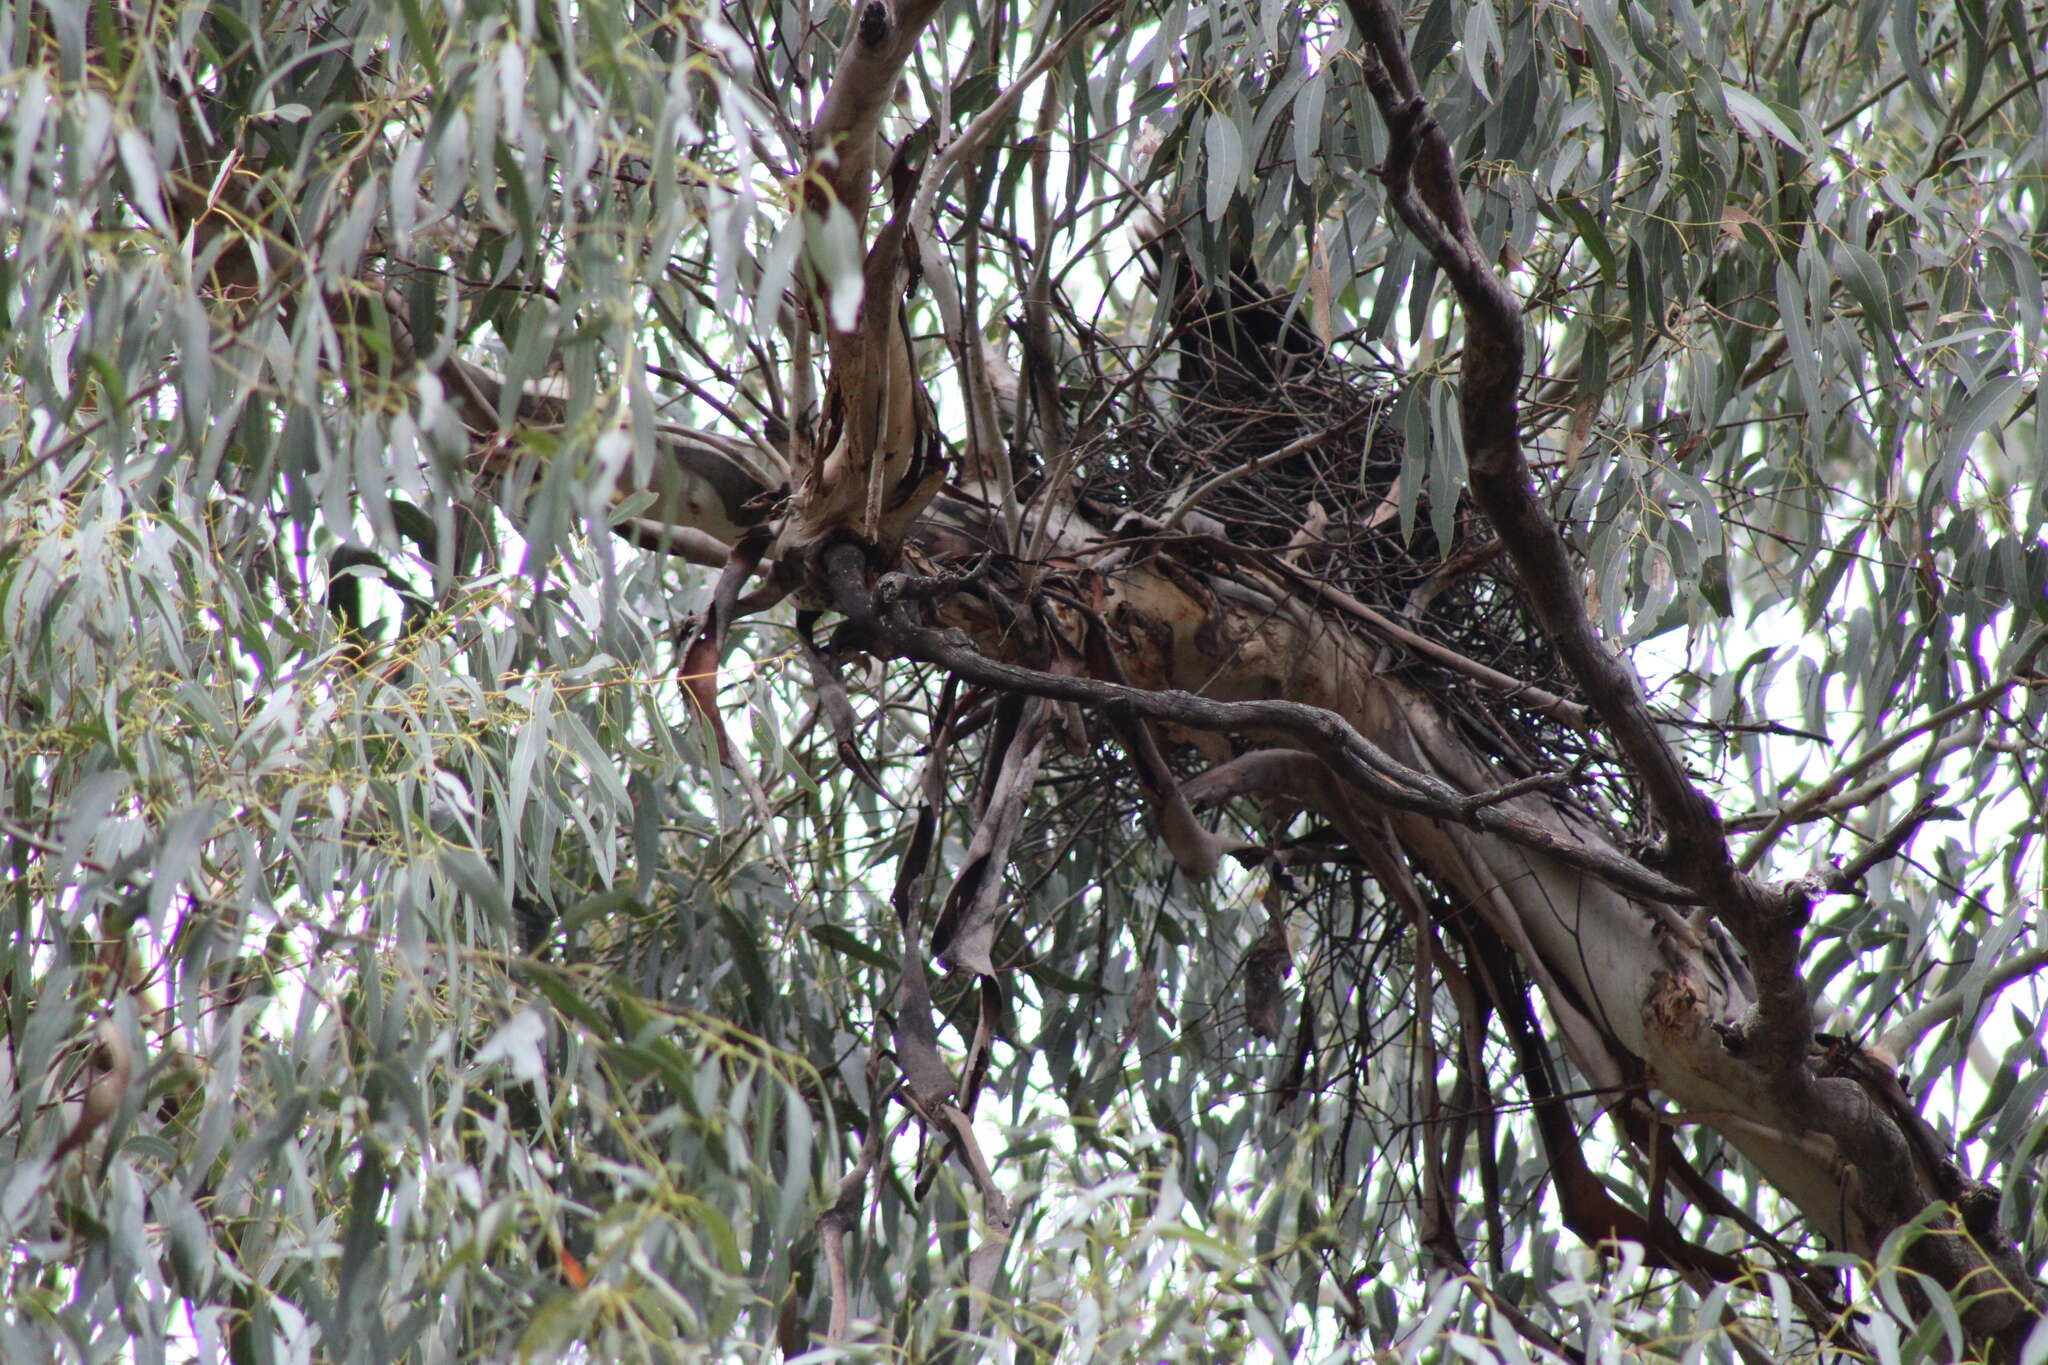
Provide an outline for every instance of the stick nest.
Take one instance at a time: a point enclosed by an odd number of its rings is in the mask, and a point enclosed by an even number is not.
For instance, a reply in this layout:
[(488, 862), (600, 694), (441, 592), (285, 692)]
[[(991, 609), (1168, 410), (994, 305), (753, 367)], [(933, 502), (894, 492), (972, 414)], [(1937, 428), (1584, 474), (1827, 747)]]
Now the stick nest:
[[(1220, 345), (1198, 334), (1181, 348), (1178, 378), (1149, 377), (1129, 386), (1110, 420), (1076, 446), (1082, 500), (1112, 525), (1118, 508), (1164, 523), (1181, 510), (1177, 531), (1222, 536), (1247, 568), (1278, 559), (1473, 660), (1559, 696), (1585, 700), (1524, 605), (1521, 589), (1482, 516), (1461, 496), (1442, 544), (1427, 492), (1428, 459), (1410, 461), (1396, 420), (1399, 392), (1385, 372), (1346, 364), (1284, 332), (1277, 346)], [(1456, 671), (1373, 637), (1369, 626), (1321, 607), (1321, 615), (1381, 645), (1380, 669), (1411, 681), (1445, 701), (1464, 729), (1516, 777), (1583, 764), (1581, 798), (1632, 817), (1642, 809), (1614, 766), (1580, 733), (1550, 721)], [(1208, 481), (1260, 461), (1319, 433), (1332, 435), (1198, 495)]]

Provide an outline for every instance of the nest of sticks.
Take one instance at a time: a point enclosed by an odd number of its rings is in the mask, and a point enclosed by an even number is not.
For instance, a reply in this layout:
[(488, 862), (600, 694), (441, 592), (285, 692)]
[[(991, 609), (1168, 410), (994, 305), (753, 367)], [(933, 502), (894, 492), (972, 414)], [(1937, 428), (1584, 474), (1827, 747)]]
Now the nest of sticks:
[[(1186, 290), (1175, 302), (1178, 373), (1128, 384), (1111, 418), (1077, 445), (1075, 462), (1083, 505), (1131, 512), (1189, 533), (1220, 525), (1231, 546), (1341, 591), (1457, 654), (1559, 697), (1584, 702), (1578, 688), (1527, 610), (1520, 586), (1483, 517), (1461, 496), (1442, 538), (1425, 488), (1427, 461), (1410, 461), (1395, 417), (1400, 390), (1386, 372), (1340, 361), (1284, 315), (1284, 302), (1237, 276), (1229, 290)], [(1635, 823), (1644, 811), (1628, 783), (1585, 734), (1537, 713), (1462, 671), (1375, 638), (1370, 627), (1332, 610), (1322, 615), (1381, 646), (1378, 665), (1444, 699), (1463, 728), (1514, 777), (1575, 768), (1579, 798)]]

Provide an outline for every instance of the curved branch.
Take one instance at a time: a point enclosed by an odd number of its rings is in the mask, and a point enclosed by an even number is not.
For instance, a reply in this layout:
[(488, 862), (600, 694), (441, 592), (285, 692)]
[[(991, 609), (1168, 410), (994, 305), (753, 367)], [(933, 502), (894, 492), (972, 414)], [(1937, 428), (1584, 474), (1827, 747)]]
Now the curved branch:
[(1798, 964), (1798, 934), (1816, 888), (1801, 881), (1767, 889), (1738, 870), (1717, 807), (1693, 782), (1651, 713), (1640, 679), (1626, 661), (1599, 638), (1584, 604), (1563, 538), (1537, 490), (1519, 435), (1518, 396), (1524, 369), (1523, 317), (1518, 300), (1485, 259), (1464, 207), (1451, 146), (1424, 101), (1390, 0), (1349, 0), (1354, 21), (1368, 42), (1362, 75), (1390, 131), (1390, 152), (1379, 172), (1391, 207), (1453, 284), (1467, 321), (1459, 381), (1460, 414), (1472, 493), (1513, 559), (1531, 610), (1632, 768), (1668, 834), (1661, 864), (1729, 927), (1749, 954), (1760, 992), (1750, 1036), (1761, 1045), (1758, 1055), (1778, 1059), (1775, 1079), (1793, 1093), (1802, 1088), (1801, 1066), (1811, 1034), (1810, 998)]

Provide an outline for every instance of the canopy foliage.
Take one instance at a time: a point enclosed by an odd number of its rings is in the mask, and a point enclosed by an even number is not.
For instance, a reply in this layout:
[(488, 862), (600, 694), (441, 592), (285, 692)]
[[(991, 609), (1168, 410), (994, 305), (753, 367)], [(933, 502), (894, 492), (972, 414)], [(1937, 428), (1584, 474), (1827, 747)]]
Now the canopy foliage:
[(1667, 1358), (2042, 1356), (2047, 833), (2048, 425), (2039, 417), (2048, 243), (2048, 18), (2020, 0), (1282, 2), (919, 0), (538, 4), (464, 0), (0, 4), (0, 833), (7, 869), (0, 950), (0, 1356), (10, 1360), (896, 1359)]

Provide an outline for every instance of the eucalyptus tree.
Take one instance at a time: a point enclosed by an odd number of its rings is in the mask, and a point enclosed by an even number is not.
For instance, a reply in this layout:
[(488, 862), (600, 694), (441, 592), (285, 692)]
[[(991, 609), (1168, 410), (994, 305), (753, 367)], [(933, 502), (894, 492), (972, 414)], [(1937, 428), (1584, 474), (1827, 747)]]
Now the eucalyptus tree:
[(1454, 1350), (1476, 1359), (1829, 1355), (2041, 1359), (2043, 836), (2048, 426), (2038, 417), (2048, 213), (2048, 20), (2019, 2), (1165, 4), (984, 0), (579, 5), (49, 1), (0, 10), (0, 305), (6, 312), (0, 686), (7, 809), (2, 1353), (9, 1359), (1240, 1358)]

